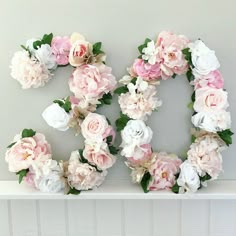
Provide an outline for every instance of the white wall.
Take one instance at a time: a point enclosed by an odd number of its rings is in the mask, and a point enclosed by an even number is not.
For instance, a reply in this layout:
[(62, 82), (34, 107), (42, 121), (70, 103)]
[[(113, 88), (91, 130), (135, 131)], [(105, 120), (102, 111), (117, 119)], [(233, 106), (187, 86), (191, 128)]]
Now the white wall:
[[(51, 32), (57, 35), (69, 34), (75, 31), (82, 33), (92, 42), (100, 41), (104, 42), (104, 48), (108, 55), (108, 65), (112, 65), (115, 75), (119, 78), (125, 74), (125, 69), (137, 55), (136, 47), (147, 37), (155, 37), (160, 30), (170, 30), (187, 35), (191, 39), (201, 38), (211, 47), (215, 50), (221, 63), (221, 70), (225, 78), (225, 86), (230, 95), (229, 99), (231, 108), (233, 122), (236, 116), (236, 82), (235, 78), (236, 26), (236, 18), (235, 14), (236, 4), (234, 0), (217, 1), (213, 0), (183, 0), (179, 1), (135, 0), (69, 0), (65, 1), (57, 0), (23, 0), (0, 0), (0, 25), (1, 37), (0, 50), (1, 54), (0, 105), (1, 110), (0, 131), (0, 180), (16, 179), (14, 175), (8, 172), (4, 159), (5, 148), (16, 132), (27, 127), (33, 128), (46, 134), (52, 146), (55, 159), (68, 159), (70, 151), (83, 146), (81, 139), (74, 137), (74, 132), (61, 133), (47, 127), (41, 117), (41, 112), (53, 99), (65, 96), (70, 93), (66, 82), (72, 70), (63, 68), (58, 69), (53, 80), (46, 87), (35, 90), (22, 91), (17, 82), (10, 78), (9, 61), (13, 54), (27, 39)], [(77, 201), (0, 201), (0, 236), (63, 236), (71, 235), (119, 236), (153, 236), (185, 235), (198, 236), (236, 236), (235, 220), (236, 208), (235, 201), (126, 201)], [(165, 104), (158, 113), (153, 115), (149, 122), (155, 132), (153, 147), (160, 150), (175, 151), (180, 154), (188, 147), (189, 141), (190, 114), (186, 107), (191, 91), (185, 79), (176, 79), (162, 83), (159, 94)], [(221, 178), (236, 179), (236, 174), (235, 170), (236, 162), (235, 156), (236, 146), (232, 145), (229, 150), (224, 153), (224, 167), (225, 171)], [(121, 159), (110, 172), (109, 179), (128, 179), (128, 172)], [(117, 116), (119, 109), (117, 104), (102, 110), (113, 122)]]

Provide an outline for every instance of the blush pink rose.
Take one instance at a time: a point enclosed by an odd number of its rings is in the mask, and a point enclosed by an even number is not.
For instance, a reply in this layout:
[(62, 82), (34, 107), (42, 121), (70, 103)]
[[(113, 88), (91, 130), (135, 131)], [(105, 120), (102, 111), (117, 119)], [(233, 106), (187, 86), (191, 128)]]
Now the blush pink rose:
[(96, 165), (99, 169), (104, 170), (108, 169), (108, 168), (112, 167), (115, 162), (116, 159), (115, 158), (109, 151), (108, 147), (106, 143), (104, 143), (101, 145), (99, 145), (95, 143), (94, 144), (90, 143), (86, 143), (85, 146), (83, 153), (84, 158), (86, 159), (92, 164)]
[(51, 152), (51, 148), (44, 135), (39, 133), (36, 133), (36, 135), (32, 137), (24, 138), (20, 139), (20, 136), (18, 135), (14, 138), (14, 142), (16, 142), (15, 146), (14, 144), (10, 149), (8, 149), (5, 155), (5, 159), (8, 164), (9, 170), (11, 172), (17, 172), (24, 169), (28, 169), (31, 166), (32, 162), (36, 160), (41, 158), (44, 159), (50, 159), (52, 156)]
[(157, 159), (155, 161), (149, 168), (149, 173), (151, 174), (152, 178), (152, 179), (149, 184), (149, 190), (153, 190), (170, 189), (175, 183), (176, 179), (175, 175), (179, 172), (179, 166), (181, 165), (182, 161), (176, 155), (172, 154), (168, 154), (164, 152), (159, 152), (161, 153), (153, 153), (153, 157)]
[(71, 65), (76, 67), (79, 66), (83, 65), (89, 57), (92, 52), (92, 45), (88, 42), (82, 39), (79, 39), (72, 44), (71, 49), (69, 55), (69, 61)]
[(70, 79), (69, 78), (69, 83), (70, 91), (73, 92), (78, 99), (85, 100), (89, 103), (90, 102), (98, 102), (98, 99), (102, 97), (105, 93), (107, 93), (111, 91), (115, 88), (116, 82), (115, 78), (111, 73), (111, 68), (103, 64), (96, 64), (92, 65), (83, 65), (75, 69)]
[(132, 72), (133, 72), (135, 76), (139, 76), (144, 79), (144, 80), (149, 81), (157, 79), (159, 79), (161, 75), (161, 71), (159, 63), (155, 63), (154, 65), (148, 64), (150, 63), (145, 63), (144, 60), (140, 59), (136, 59), (132, 67)]
[(144, 144), (140, 146), (138, 146), (135, 148), (133, 157), (127, 157), (127, 158), (132, 164), (133, 165), (141, 165), (141, 164), (146, 162), (147, 161), (151, 158), (152, 150), (151, 145), (149, 144)]
[(52, 49), (52, 53), (55, 55), (57, 64), (60, 65), (67, 65), (69, 62), (69, 54), (71, 46), (70, 39), (68, 36), (60, 37), (62, 36), (57, 36), (52, 39), (51, 47)]
[(197, 112), (212, 112), (216, 111), (225, 110), (229, 105), (227, 99), (227, 92), (222, 89), (218, 89), (205, 87), (203, 88), (197, 89), (196, 92), (194, 106), (194, 110)]
[(188, 69), (188, 62), (186, 61), (184, 56), (182, 52), (183, 49), (187, 48), (189, 41), (185, 36), (181, 35), (177, 35), (170, 32), (168, 32), (164, 31), (159, 34), (156, 45), (157, 45), (158, 49), (158, 53), (157, 57), (161, 67), (162, 76), (163, 80), (169, 78), (175, 74), (180, 75), (186, 73)]
[(98, 142), (102, 142), (106, 133), (106, 132), (109, 127), (108, 123), (105, 116), (99, 114), (93, 113), (89, 113), (84, 120), (81, 125), (81, 130), (83, 137), (87, 140), (95, 141)]
[(224, 87), (224, 81), (222, 76), (219, 70), (215, 70), (206, 75), (202, 75), (195, 73), (194, 75), (195, 79), (194, 80), (191, 84), (195, 86), (194, 87), (195, 90), (201, 88), (205, 87), (209, 87), (213, 88), (220, 89)]

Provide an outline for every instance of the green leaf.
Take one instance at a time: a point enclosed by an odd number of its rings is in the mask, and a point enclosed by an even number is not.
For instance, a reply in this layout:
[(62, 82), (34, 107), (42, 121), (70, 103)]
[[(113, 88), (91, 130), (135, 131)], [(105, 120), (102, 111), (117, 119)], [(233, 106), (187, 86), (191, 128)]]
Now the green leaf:
[(117, 131), (119, 131), (123, 130), (129, 120), (131, 120), (129, 117), (121, 112), (120, 114), (120, 118), (117, 119), (115, 123), (117, 128)]
[(76, 190), (78, 189), (72, 188), (70, 186), (69, 192), (68, 190), (67, 195), (71, 194), (75, 195), (79, 195), (81, 192), (81, 190)]
[(16, 175), (19, 175), (19, 180), (18, 180), (20, 185), (20, 183), (21, 183), (23, 179), (27, 174), (29, 171), (29, 169), (26, 169), (22, 170), (16, 173)]
[(121, 86), (123, 87), (119, 87), (114, 90), (114, 93), (120, 95), (124, 93), (127, 93), (129, 91), (127, 87), (128, 86)]
[(135, 77), (129, 82), (135, 85), (137, 80), (137, 78)]
[(151, 39), (147, 38), (146, 38), (143, 44), (138, 47), (139, 52), (142, 54), (143, 54), (143, 49), (146, 48), (148, 43), (152, 41)]
[(177, 74), (173, 74), (172, 77), (174, 80), (176, 78)]
[(194, 80), (194, 77), (192, 73), (192, 69), (191, 71), (190, 67), (186, 74), (188, 81), (190, 82)]
[(33, 137), (36, 133), (34, 130), (30, 129), (24, 129), (22, 132), (22, 136), (21, 134), (22, 138), (30, 137)]
[(109, 145), (108, 147), (111, 154), (114, 155), (118, 154), (119, 150), (119, 149), (112, 145)]
[(111, 93), (107, 93), (106, 95), (105, 93), (101, 99), (99, 99), (100, 104), (97, 105), (97, 108), (102, 106), (105, 105), (110, 105), (112, 101), (112, 97)]
[(231, 143), (232, 145), (232, 136), (234, 133), (229, 129), (228, 129), (221, 131), (217, 132), (217, 133), (219, 136), (226, 144), (228, 147)]
[(9, 148), (10, 148), (16, 144), (16, 142), (15, 142), (11, 143), (11, 144), (6, 147)]
[(144, 193), (148, 193), (149, 192), (148, 187), (149, 183), (151, 179), (151, 174), (148, 172), (146, 172), (143, 177), (140, 183), (144, 192)]
[(63, 103), (62, 107), (67, 113), (71, 110), (71, 104), (70, 99), (71, 98), (67, 97), (64, 104)]
[(64, 103), (62, 100), (54, 100), (53, 103), (57, 103), (60, 107), (62, 107)]
[(193, 108), (194, 103), (192, 102), (191, 102), (186, 106), (190, 109), (194, 109)]
[(206, 175), (202, 177), (200, 175), (199, 177), (201, 182), (203, 182), (207, 181), (211, 179), (211, 177), (207, 172)]
[(179, 193), (179, 189), (180, 187), (177, 183), (177, 182), (172, 186), (171, 190), (173, 190), (171, 191), (177, 194)]
[(93, 44), (93, 54), (96, 55), (103, 53), (103, 51), (101, 51), (102, 43), (100, 42), (96, 42), (98, 43)]
[(195, 101), (195, 90), (191, 96), (191, 99), (194, 104)]
[(191, 135), (191, 142), (194, 143), (196, 139), (197, 138), (193, 135)]
[(33, 48), (37, 50), (39, 48), (40, 48), (43, 43), (41, 40), (35, 40), (37, 41), (33, 42)]
[(49, 34), (45, 34), (42, 39), (42, 41), (41, 39), (42, 44), (46, 44), (51, 45), (52, 40), (53, 38), (53, 34), (51, 33)]
[(192, 67), (193, 66), (192, 61), (191, 55), (190, 48), (186, 48), (182, 50), (182, 54), (183, 53), (185, 58), (189, 63)]
[(113, 138), (113, 136), (111, 135), (106, 138), (106, 142), (109, 144), (112, 142)]

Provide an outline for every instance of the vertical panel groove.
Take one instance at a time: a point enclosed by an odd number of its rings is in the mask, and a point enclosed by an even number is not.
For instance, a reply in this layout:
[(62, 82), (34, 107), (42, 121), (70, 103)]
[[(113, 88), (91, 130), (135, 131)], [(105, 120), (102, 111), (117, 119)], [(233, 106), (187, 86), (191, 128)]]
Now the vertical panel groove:
[(7, 202), (8, 216), (9, 228), (10, 236), (13, 236), (13, 231), (12, 216), (12, 211), (11, 202), (9, 199)]
[(180, 200), (179, 207), (179, 215), (180, 213), (179, 218), (179, 225), (180, 223), (179, 230), (179, 236), (182, 236), (183, 230), (183, 206), (182, 201), (184, 200)]
[(97, 200), (94, 200), (94, 236), (97, 236), (98, 234), (97, 230), (98, 232), (98, 225), (97, 225), (98, 223), (97, 216), (98, 218), (97, 213)]
[(65, 218), (65, 228), (66, 236), (69, 236), (69, 220), (68, 205), (68, 201), (66, 200), (64, 200), (64, 204)]
[(125, 215), (125, 211), (126, 213), (125, 208), (125, 203), (123, 199), (121, 202), (121, 230), (122, 236), (126, 236), (126, 224), (125, 217), (126, 219)]
[(150, 206), (150, 212), (151, 226), (151, 235), (154, 236), (155, 236), (154, 233), (155, 235), (154, 224), (154, 217), (155, 219), (154, 210), (154, 200), (152, 200)]
[(40, 213), (39, 200), (36, 200), (36, 204), (35, 202), (36, 206), (36, 212), (37, 224), (38, 232), (38, 236), (42, 236), (41, 227)]
[(212, 213), (211, 210), (211, 206), (212, 202), (210, 199), (208, 202), (208, 236), (212, 235), (211, 234), (211, 227), (212, 229), (211, 220)]

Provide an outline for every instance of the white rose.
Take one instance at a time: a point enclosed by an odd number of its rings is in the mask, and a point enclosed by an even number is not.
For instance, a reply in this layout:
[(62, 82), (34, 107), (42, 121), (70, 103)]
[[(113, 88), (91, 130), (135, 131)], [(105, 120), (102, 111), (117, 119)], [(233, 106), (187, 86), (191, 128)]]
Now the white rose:
[(150, 127), (146, 126), (146, 124), (141, 120), (129, 120), (125, 128), (123, 129), (121, 133), (122, 141), (121, 147), (123, 147), (121, 154), (127, 157), (131, 157), (135, 154), (134, 153), (136, 147), (140, 147), (141, 145), (150, 143), (153, 133)]
[(51, 49), (50, 45), (46, 44), (44, 44), (35, 51), (35, 57), (43, 64), (48, 68), (46, 69), (52, 70), (56, 69), (57, 66), (56, 59), (55, 55), (52, 53), (52, 49)]
[(191, 52), (192, 62), (194, 66), (194, 67), (193, 71), (201, 75), (206, 75), (220, 67), (219, 61), (218, 60), (216, 56), (214, 51), (209, 49), (201, 40), (198, 40), (193, 43), (190, 43), (189, 46)]
[(230, 113), (225, 111), (226, 110), (220, 110), (222, 111), (212, 112), (210, 113), (200, 112), (196, 114), (192, 117), (192, 122), (194, 126), (209, 132), (213, 132), (215, 133), (219, 131), (225, 130), (231, 127), (231, 118)]
[(65, 131), (69, 129), (69, 128), (68, 124), (70, 119), (70, 115), (62, 108), (56, 103), (53, 103), (53, 104), (46, 108), (42, 114), (43, 119), (47, 122), (48, 125), (60, 131)]
[(227, 99), (227, 92), (222, 89), (209, 88), (205, 87), (206, 88), (201, 88), (196, 90), (195, 100), (194, 105), (193, 107), (196, 112), (212, 112), (216, 111), (225, 110), (229, 105)]
[(34, 55), (36, 50), (38, 50), (33, 47), (33, 43), (38, 40), (40, 39), (33, 38), (26, 41), (26, 48), (28, 48), (30, 52)]
[(196, 192), (200, 186), (200, 179), (198, 175), (197, 170), (188, 162), (190, 161), (184, 161), (180, 166), (180, 174), (178, 179), (177, 180), (177, 184), (181, 187), (180, 189), (180, 193), (184, 193), (185, 191), (190, 192)]

